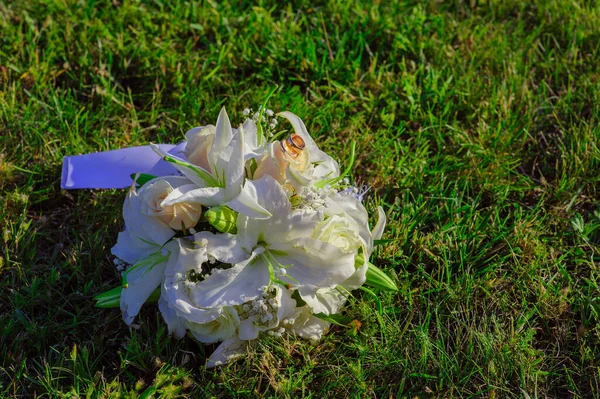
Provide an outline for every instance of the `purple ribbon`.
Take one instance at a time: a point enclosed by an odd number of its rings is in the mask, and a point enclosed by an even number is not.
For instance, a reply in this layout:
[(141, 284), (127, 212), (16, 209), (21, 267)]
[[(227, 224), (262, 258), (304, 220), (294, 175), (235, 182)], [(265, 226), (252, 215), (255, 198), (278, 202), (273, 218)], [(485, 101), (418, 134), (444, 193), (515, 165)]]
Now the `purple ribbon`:
[[(103, 152), (63, 157), (61, 184), (61, 189), (97, 189), (126, 188), (132, 185), (131, 175), (139, 172), (159, 176), (173, 175), (178, 173), (172, 165), (165, 161), (148, 146), (140, 146)], [(183, 142), (177, 145), (167, 144), (159, 144), (160, 148), (174, 155), (182, 157), (186, 142)]]

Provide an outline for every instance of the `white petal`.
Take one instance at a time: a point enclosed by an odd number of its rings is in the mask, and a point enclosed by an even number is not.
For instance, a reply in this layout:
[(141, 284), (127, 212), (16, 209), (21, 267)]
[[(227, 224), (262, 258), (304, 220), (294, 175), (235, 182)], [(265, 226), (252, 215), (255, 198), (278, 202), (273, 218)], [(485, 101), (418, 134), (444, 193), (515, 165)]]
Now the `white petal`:
[(166, 198), (162, 205), (165, 206), (169, 206), (181, 202), (196, 203), (211, 207), (221, 205), (224, 203), (225, 193), (225, 189), (218, 187), (205, 187), (203, 188), (197, 188), (190, 190), (175, 198), (170, 199)]
[(160, 147), (156, 145), (151, 143), (150, 145), (153, 150), (162, 157), (168, 156), (178, 161), (178, 163), (174, 163), (170, 162), (171, 165), (182, 173), (194, 183), (200, 187), (204, 187), (209, 186), (208, 182), (201, 175), (210, 175), (210, 173), (198, 166), (192, 164), (181, 158), (163, 151)]
[(277, 259), (282, 265), (293, 265), (287, 268), (287, 275), (279, 278), (284, 281), (288, 281), (292, 286), (297, 287), (301, 297), (314, 295), (319, 288), (332, 288), (342, 283), (355, 272), (355, 254), (343, 251), (333, 245), (309, 238), (301, 238), (294, 241), (293, 247), (287, 249), (285, 255), (277, 255)]
[(178, 317), (174, 309), (171, 308), (162, 294), (158, 302), (158, 306), (164, 320), (168, 328), (169, 334), (173, 335), (176, 339), (180, 339), (184, 337), (186, 333), (186, 329), (182, 322), (182, 318)]
[(372, 235), (375, 240), (377, 240), (381, 239), (386, 223), (386, 215), (382, 207), (378, 205), (378, 220), (375, 227), (373, 228)]
[(296, 190), (300, 190), (302, 187), (306, 187), (310, 186), (313, 181), (310, 177), (308, 177), (301, 173), (297, 170), (288, 165), (286, 169), (286, 175), (290, 183)]
[(164, 271), (166, 266), (166, 262), (161, 262), (155, 264), (151, 263), (147, 266), (137, 268), (128, 274), (128, 287), (121, 290), (120, 306), (125, 324), (130, 325), (139, 312), (142, 306), (156, 288), (158, 288), (164, 277)]
[(348, 297), (348, 293), (338, 288), (329, 288), (331, 289), (318, 290), (316, 295), (303, 297), (303, 299), (312, 310), (312, 312), (316, 314), (321, 313), (328, 315), (335, 314), (340, 312)]
[(239, 213), (248, 217), (256, 219), (268, 219), (273, 215), (258, 203), (257, 189), (253, 182), (249, 180), (247, 180), (243, 188), (238, 195), (225, 204), (229, 207)]
[(130, 264), (133, 264), (156, 249), (158, 247), (146, 243), (131, 236), (131, 234), (127, 231), (118, 233), (117, 243), (111, 248), (111, 253), (122, 260)]
[(124, 204), (123, 211), (123, 216), (126, 228), (130, 233), (132, 238), (138, 238), (143, 241), (154, 243), (160, 246), (170, 239), (174, 235), (174, 231), (165, 223), (154, 217), (146, 215), (141, 212), (141, 201), (135, 188), (132, 187), (129, 192)]
[(340, 171), (339, 166), (336, 161), (324, 152), (320, 150), (314, 141), (310, 136), (302, 120), (297, 116), (290, 112), (287, 111), (277, 114), (287, 119), (292, 125), (296, 134), (302, 137), (305, 143), (305, 151), (308, 151), (310, 162), (314, 164), (317, 163), (314, 174), (316, 178), (331, 178), (339, 176)]
[(240, 320), (237, 312), (234, 307), (225, 306), (220, 308), (222, 311), (220, 316), (216, 319), (207, 323), (201, 323), (185, 322), (186, 326), (190, 332), (198, 341), (209, 344), (229, 339), (235, 336), (240, 325)]
[(244, 143), (244, 157), (246, 161), (251, 158), (260, 158), (265, 152), (264, 146), (258, 145), (257, 127), (255, 123), (252, 119), (248, 119), (243, 123)]
[(350, 222), (354, 224), (355, 228), (369, 253), (372, 251), (373, 244), (373, 240), (370, 230), (369, 232), (368, 214), (365, 208), (358, 199), (351, 195), (335, 194), (327, 198), (327, 206), (325, 212), (325, 214), (329, 216), (334, 215), (339, 215), (346, 218)]
[(174, 187), (173, 191), (170, 192), (163, 200), (160, 205), (164, 207), (172, 205), (176, 203), (185, 202), (179, 198), (185, 194), (193, 190), (198, 189), (198, 186), (194, 184), (188, 184), (177, 187)]
[(229, 145), (231, 141), (233, 136), (233, 132), (230, 121), (228, 117), (227, 112), (223, 106), (217, 119), (215, 136), (212, 147), (209, 153), (208, 158), (212, 164), (217, 164), (217, 159), (220, 153), (224, 149)]
[(316, 341), (320, 340), (329, 327), (329, 323), (312, 315), (311, 309), (306, 306), (296, 309), (295, 322), (291, 329), (293, 332), (302, 338)]
[(229, 306), (238, 305), (254, 299), (262, 294), (264, 286), (268, 285), (270, 281), (270, 277), (268, 267), (260, 257), (256, 258), (257, 253), (255, 253), (254, 258), (250, 258), (247, 263), (240, 263), (228, 269), (222, 270), (214, 270), (210, 277), (205, 280), (198, 283), (193, 291), (189, 294), (194, 303), (203, 308), (210, 308), (216, 306)]
[(238, 195), (242, 188), (244, 180), (245, 169), (244, 150), (244, 135), (239, 132), (227, 147), (226, 147), (219, 153), (216, 164), (216, 169), (219, 174), (223, 174), (225, 181), (226, 199), (229, 200)]
[(261, 331), (265, 331), (261, 327), (257, 322), (260, 316), (256, 315), (253, 315), (241, 321), (239, 326), (239, 330), (238, 337), (243, 340), (248, 341), (256, 339)]
[(245, 353), (249, 341), (243, 341), (235, 337), (234, 337), (222, 342), (207, 360), (206, 368), (212, 368), (218, 366), (224, 365), (240, 357)]
[(207, 253), (215, 258), (219, 261), (224, 263), (235, 264), (241, 262), (247, 258), (247, 253), (242, 248), (237, 239), (236, 235), (226, 233), (222, 234), (214, 234), (210, 232), (201, 232), (194, 235), (194, 240), (201, 245), (204, 240), (206, 240), (206, 249)]
[(170, 258), (164, 273), (165, 277), (162, 289), (163, 295), (171, 308), (175, 310), (178, 316), (190, 322), (199, 323), (205, 323), (213, 321), (221, 315), (221, 308), (205, 309), (196, 305), (191, 299), (191, 293), (196, 287), (186, 285), (186, 279), (188, 272), (193, 270), (199, 273), (202, 271), (203, 264), (207, 263), (208, 259), (206, 247), (193, 247), (184, 240), (180, 239), (177, 253), (175, 253)]

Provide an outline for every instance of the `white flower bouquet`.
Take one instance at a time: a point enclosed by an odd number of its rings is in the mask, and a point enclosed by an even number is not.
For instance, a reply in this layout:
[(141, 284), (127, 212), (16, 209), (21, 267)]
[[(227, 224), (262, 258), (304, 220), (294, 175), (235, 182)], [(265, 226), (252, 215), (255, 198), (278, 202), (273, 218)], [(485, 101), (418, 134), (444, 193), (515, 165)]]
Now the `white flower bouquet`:
[(177, 175), (158, 176), (136, 173), (122, 209), (125, 226), (112, 250), (122, 271), (122, 286), (95, 297), (98, 307), (120, 307), (125, 323), (131, 325), (144, 303), (156, 302), (170, 333), (178, 339), (190, 334), (203, 344), (222, 342), (206, 363), (208, 367), (226, 363), (242, 353), (246, 345), (265, 333), (275, 335), (290, 333), (306, 339), (319, 340), (341, 311), (351, 292), (366, 284), (383, 290), (396, 290), (394, 283), (369, 261), (375, 242), (381, 238), (386, 219), (382, 208), (378, 207), (378, 221), (373, 229), (369, 228), (367, 211), (362, 203), (362, 192), (348, 183), (352, 164), (341, 174), (338, 163), (316, 145), (300, 118), (288, 111), (277, 114), (291, 123), (294, 133), (284, 137), (285, 132), (276, 133), (277, 122), (272, 111), (262, 107), (235, 130), (224, 108), (220, 111), (216, 124), (192, 129), (186, 133), (187, 141), (179, 154), (168, 153), (154, 144), (152, 148), (178, 171)]

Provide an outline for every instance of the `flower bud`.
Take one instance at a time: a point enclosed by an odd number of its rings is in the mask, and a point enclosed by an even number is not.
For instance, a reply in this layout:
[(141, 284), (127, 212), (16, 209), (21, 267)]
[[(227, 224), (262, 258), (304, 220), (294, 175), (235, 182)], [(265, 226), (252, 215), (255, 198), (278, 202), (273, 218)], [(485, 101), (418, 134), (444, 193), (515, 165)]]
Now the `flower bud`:
[(370, 286), (376, 288), (386, 291), (398, 291), (398, 289), (394, 282), (380, 269), (373, 265), (374, 264), (369, 263), (366, 275), (366, 279), (365, 284)]
[(209, 209), (204, 213), (206, 218), (211, 226), (217, 229), (219, 232), (226, 233), (236, 234), (237, 232), (236, 222), (238, 213), (234, 211), (226, 206), (217, 206)]

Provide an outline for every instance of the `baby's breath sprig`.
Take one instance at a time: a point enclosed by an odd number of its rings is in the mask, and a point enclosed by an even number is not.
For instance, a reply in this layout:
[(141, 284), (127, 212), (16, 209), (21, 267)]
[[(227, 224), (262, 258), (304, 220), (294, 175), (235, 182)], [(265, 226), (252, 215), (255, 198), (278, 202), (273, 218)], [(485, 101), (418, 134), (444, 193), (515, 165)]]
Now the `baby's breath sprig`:
[(279, 121), (273, 110), (266, 108), (264, 108), (261, 104), (255, 112), (252, 108), (246, 108), (241, 112), (244, 117), (244, 122), (251, 119), (257, 125), (257, 129), (265, 134), (264, 135), (270, 139), (273, 139), (276, 133), (276, 129), (279, 123)]

